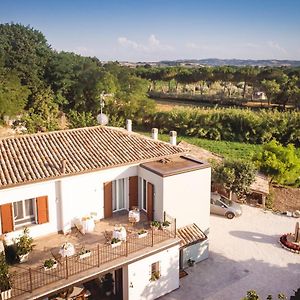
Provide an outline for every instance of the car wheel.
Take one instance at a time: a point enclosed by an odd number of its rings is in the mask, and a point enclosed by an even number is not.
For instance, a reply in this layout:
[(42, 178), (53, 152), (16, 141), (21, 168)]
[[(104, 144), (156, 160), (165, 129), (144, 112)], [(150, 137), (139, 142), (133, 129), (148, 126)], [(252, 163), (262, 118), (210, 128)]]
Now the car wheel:
[(235, 213), (229, 212), (228, 212), (224, 215), (229, 219), (233, 219), (235, 215), (233, 214)]

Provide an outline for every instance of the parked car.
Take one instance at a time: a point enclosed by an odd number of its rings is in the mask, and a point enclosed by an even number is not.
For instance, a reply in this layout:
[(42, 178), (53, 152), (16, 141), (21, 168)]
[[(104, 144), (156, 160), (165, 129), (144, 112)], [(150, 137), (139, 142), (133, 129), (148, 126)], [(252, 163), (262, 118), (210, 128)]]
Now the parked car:
[(237, 216), (240, 216), (242, 213), (242, 209), (240, 205), (217, 193), (212, 193), (211, 196), (210, 212), (214, 214), (222, 215), (227, 217), (228, 219), (232, 219)]

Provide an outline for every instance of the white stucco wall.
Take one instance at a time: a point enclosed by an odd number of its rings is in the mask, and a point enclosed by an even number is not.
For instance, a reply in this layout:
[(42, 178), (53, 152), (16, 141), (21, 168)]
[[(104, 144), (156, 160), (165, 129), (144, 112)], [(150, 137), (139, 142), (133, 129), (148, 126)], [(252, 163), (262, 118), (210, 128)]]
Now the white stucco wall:
[(195, 223), (199, 226), (201, 230), (208, 234), (209, 226), (210, 204), (211, 182), (211, 169), (208, 168), (198, 170), (175, 175), (173, 176), (165, 177), (163, 181), (164, 186), (163, 191), (163, 210), (176, 219), (177, 227), (178, 228)]
[(195, 244), (183, 249), (182, 263), (183, 267), (184, 268), (188, 267), (188, 265), (187, 261), (190, 259), (194, 260), (196, 263), (201, 261), (207, 259), (209, 255), (209, 247), (208, 240), (206, 240), (199, 243)]
[(160, 176), (141, 167), (139, 167), (138, 170), (138, 176), (153, 184), (154, 184), (154, 219), (157, 220), (163, 220), (163, 211), (164, 213), (163, 206), (163, 188), (164, 190), (163, 183), (163, 178)]
[[(49, 216), (49, 222), (44, 224), (39, 225), (35, 224), (30, 226), (30, 233), (32, 237), (37, 237), (42, 236), (62, 230), (67, 231), (73, 224), (74, 219), (88, 215), (92, 212), (97, 212), (97, 220), (104, 217), (103, 183), (105, 182), (137, 175), (137, 165), (109, 169), (75, 176), (66, 177), (58, 180), (48, 181), (41, 183), (30, 184), (12, 188), (0, 190), (0, 205), (13, 202), (41, 196), (48, 196)], [(21, 233), (21, 229), (6, 235), (9, 237), (16, 237)], [(128, 190), (126, 190), (127, 198), (126, 204), (128, 207)]]
[[(22, 186), (17, 187), (3, 190), (0, 190), (0, 205), (22, 200), (27, 199), (34, 198), (40, 196), (48, 196), (49, 218), (49, 222), (44, 224), (30, 226), (30, 234), (32, 237), (36, 237), (49, 234), (50, 233), (56, 232), (59, 225), (59, 221), (57, 217), (57, 210), (58, 200), (56, 196), (56, 186), (54, 181), (49, 181), (47, 182), (39, 183)], [(18, 237), (22, 230), (21, 229), (7, 234), (7, 240)], [(0, 224), (1, 227), (1, 221)]]
[[(179, 245), (173, 247), (130, 264), (126, 267), (124, 267), (125, 271), (125, 278), (128, 278), (128, 287), (124, 287), (124, 291), (128, 291), (128, 295), (124, 295), (124, 300), (153, 300), (179, 287)], [(155, 281), (150, 281), (151, 271), (151, 263), (160, 262), (160, 267), (161, 277)]]

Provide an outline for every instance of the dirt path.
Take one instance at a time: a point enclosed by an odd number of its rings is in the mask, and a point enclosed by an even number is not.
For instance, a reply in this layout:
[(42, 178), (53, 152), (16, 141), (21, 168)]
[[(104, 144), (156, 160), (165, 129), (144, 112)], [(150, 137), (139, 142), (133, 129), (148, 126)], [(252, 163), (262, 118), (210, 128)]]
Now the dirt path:
[(300, 188), (291, 188), (281, 187), (277, 186), (279, 187), (273, 187), (274, 193), (274, 208), (275, 210), (284, 211), (291, 211), (300, 210)]

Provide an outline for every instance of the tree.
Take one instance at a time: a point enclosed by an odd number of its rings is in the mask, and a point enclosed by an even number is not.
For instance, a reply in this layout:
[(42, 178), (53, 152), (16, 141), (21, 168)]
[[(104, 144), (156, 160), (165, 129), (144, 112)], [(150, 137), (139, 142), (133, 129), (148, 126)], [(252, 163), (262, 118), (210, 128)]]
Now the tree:
[(15, 73), (11, 72), (6, 72), (2, 71), (4, 72), (0, 72), (0, 119), (5, 115), (14, 116), (22, 112), (27, 102), (30, 92), (27, 86), (22, 86), (19, 79)]
[(268, 101), (268, 105), (269, 107), (273, 99), (279, 94), (280, 90), (280, 84), (275, 81), (273, 78), (273, 80), (269, 80), (263, 79), (265, 80), (261, 81), (261, 87), (266, 94), (267, 96)]
[(47, 42), (45, 37), (41, 32), (30, 27), (12, 23), (10, 24), (0, 24), (0, 54), (4, 59), (4, 66), (10, 70), (15, 70), (21, 80), (21, 84), (27, 85), (34, 93), (43, 83), (43, 78), (46, 65), (51, 55), (51, 49)]
[(213, 181), (221, 184), (230, 191), (230, 200), (231, 198), (231, 192), (236, 193), (238, 197), (241, 197), (248, 193), (250, 185), (254, 182), (255, 178), (256, 170), (253, 163), (245, 161), (237, 160), (226, 160), (220, 164), (217, 164), (213, 169)]
[(279, 142), (273, 140), (268, 143), (264, 144), (262, 151), (253, 159), (263, 173), (270, 177), (270, 182), (276, 181), (277, 183), (284, 184), (294, 184), (300, 175), (300, 158), (296, 154), (295, 148), (292, 144), (288, 144), (287, 147), (282, 146)]
[(277, 99), (276, 99), (278, 103), (282, 105), (283, 109), (285, 109), (286, 105), (289, 103), (293, 103), (296, 107), (300, 101), (300, 87), (299, 82), (300, 84), (300, 79), (296, 76), (294, 75), (290, 77), (286, 75), (283, 75), (280, 86), (280, 92), (278, 95)]
[(15, 126), (23, 126), (26, 128), (26, 132), (30, 133), (34, 133), (40, 131), (50, 131), (57, 130), (59, 126), (58, 127), (58, 122), (59, 112), (58, 105), (54, 101), (54, 95), (51, 89), (49, 87), (39, 91), (33, 95), (33, 105), (28, 111), (21, 119), (21, 120), (16, 122)]
[(69, 128), (78, 128), (82, 127), (93, 126), (97, 125), (97, 121), (95, 117), (93, 116), (91, 112), (81, 112), (81, 113), (74, 110), (70, 110), (67, 116), (68, 118)]

